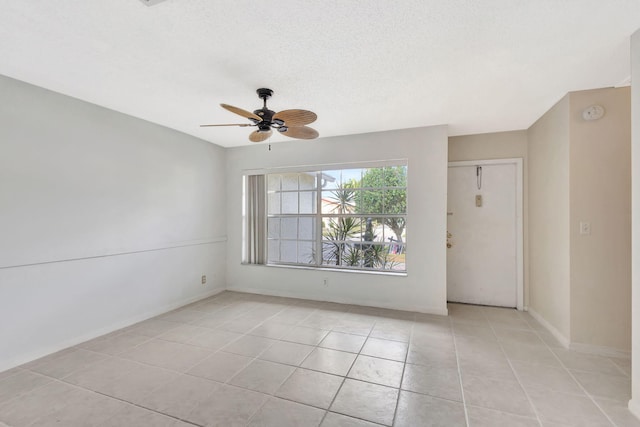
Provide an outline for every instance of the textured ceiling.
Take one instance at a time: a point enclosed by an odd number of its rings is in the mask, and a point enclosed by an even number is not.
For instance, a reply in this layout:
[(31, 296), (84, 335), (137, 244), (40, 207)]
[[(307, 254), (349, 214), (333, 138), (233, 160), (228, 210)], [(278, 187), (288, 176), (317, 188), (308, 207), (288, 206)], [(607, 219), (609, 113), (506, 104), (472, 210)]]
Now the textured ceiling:
[[(274, 110), (301, 108), (314, 110), (320, 118), (312, 125), (323, 137), (449, 123), (451, 135), (491, 132), (527, 128), (568, 91), (613, 86), (629, 77), (629, 36), (640, 27), (640, 0), (405, 0), (397, 2), (385, 0), (297, 0), (265, 1), (168, 0), (149, 8), (138, 0), (0, 0), (0, 73), (190, 134), (223, 146), (247, 145), (250, 128), (199, 128), (201, 123), (238, 123), (244, 120), (217, 106), (225, 102), (251, 111), (262, 106), (254, 90), (266, 86), (276, 91), (268, 106)], [(271, 142), (289, 139), (275, 134)]]

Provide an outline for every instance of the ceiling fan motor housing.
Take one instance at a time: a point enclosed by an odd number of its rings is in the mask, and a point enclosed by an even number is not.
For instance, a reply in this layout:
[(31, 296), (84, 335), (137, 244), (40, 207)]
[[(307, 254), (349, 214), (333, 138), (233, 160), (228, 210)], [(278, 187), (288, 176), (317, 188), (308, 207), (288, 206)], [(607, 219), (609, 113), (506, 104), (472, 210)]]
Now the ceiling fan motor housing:
[(258, 130), (261, 132), (266, 132), (270, 131), (273, 124), (272, 119), (275, 113), (275, 112), (267, 108), (266, 101), (272, 96), (273, 92), (271, 89), (265, 88), (261, 88), (256, 91), (259, 97), (259, 98), (263, 100), (264, 105), (262, 109), (255, 110), (254, 113), (262, 118), (262, 122), (258, 123)]
[(272, 119), (275, 112), (266, 108), (262, 108), (254, 111), (254, 113), (262, 118), (262, 121), (258, 125), (259, 130), (263, 131), (264, 130), (269, 130), (272, 124), (273, 124)]
[(267, 132), (271, 130), (271, 128), (270, 124), (267, 124), (263, 122), (259, 124), (258, 125), (258, 131), (263, 132)]

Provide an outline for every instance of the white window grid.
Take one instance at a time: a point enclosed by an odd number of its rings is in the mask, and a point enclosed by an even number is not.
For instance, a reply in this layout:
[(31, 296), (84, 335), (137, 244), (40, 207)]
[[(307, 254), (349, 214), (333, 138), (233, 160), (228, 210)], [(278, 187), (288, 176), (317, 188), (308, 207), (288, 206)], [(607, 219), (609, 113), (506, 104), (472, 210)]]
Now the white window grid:
[[(391, 248), (394, 243), (386, 241), (386, 235), (383, 241), (364, 241), (361, 232), (359, 240), (325, 240), (323, 234), (323, 224), (325, 219), (336, 218), (356, 218), (363, 221), (369, 218), (379, 219), (390, 218), (400, 218), (404, 220), (406, 228), (406, 213), (391, 214), (371, 213), (338, 213), (334, 212), (326, 213), (322, 212), (322, 203), (323, 195), (334, 192), (339, 189), (325, 189), (321, 187), (322, 177), (323, 172), (320, 170), (316, 172), (312, 171), (290, 172), (298, 176), (298, 184), (297, 189), (282, 189), (282, 181), (278, 190), (269, 189), (269, 176), (274, 175), (283, 175), (283, 172), (266, 173), (267, 177), (265, 181), (267, 198), (267, 213), (266, 217), (268, 264), (301, 266), (300, 265), (335, 269), (406, 272), (406, 268), (402, 270), (381, 270), (377, 268), (367, 268), (360, 266), (334, 265), (325, 263), (324, 252), (324, 246), (327, 242), (332, 244), (385, 246)], [(268, 219), (298, 219), (298, 224), (295, 237), (282, 238), (281, 231), (277, 239), (270, 237)], [(297, 201), (298, 213), (283, 213), (283, 199), (282, 194), (293, 193), (298, 194)], [(299, 218), (308, 218), (315, 221), (314, 231), (311, 239), (300, 238)], [(300, 193), (315, 193), (315, 213), (301, 213), (301, 200)], [(282, 242), (296, 245), (296, 262), (281, 261), (282, 257)], [(352, 188), (354, 192), (401, 190), (407, 191), (407, 186), (385, 186), (383, 187), (362, 187)], [(299, 260), (301, 244), (307, 244), (312, 243), (314, 255), (307, 263)], [(300, 189), (300, 178), (303, 174), (308, 175), (315, 174), (315, 189), (308, 188)], [(280, 194), (278, 213), (271, 213), (271, 194)], [(278, 253), (277, 260), (271, 260), (269, 241), (278, 241)], [(406, 240), (401, 243), (406, 253), (407, 244)], [(392, 166), (406, 166), (406, 164), (397, 164)]]

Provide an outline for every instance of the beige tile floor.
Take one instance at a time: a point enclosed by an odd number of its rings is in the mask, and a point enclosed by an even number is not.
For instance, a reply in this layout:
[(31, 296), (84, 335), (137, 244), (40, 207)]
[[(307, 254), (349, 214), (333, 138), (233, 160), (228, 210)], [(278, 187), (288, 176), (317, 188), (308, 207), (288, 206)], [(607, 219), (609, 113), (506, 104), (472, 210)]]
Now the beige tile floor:
[(226, 292), (0, 374), (0, 426), (172, 426), (343, 426), (545, 426), (640, 426), (625, 407), (630, 395), (630, 361), (566, 351), (528, 314), (507, 309), (450, 304), (450, 317)]

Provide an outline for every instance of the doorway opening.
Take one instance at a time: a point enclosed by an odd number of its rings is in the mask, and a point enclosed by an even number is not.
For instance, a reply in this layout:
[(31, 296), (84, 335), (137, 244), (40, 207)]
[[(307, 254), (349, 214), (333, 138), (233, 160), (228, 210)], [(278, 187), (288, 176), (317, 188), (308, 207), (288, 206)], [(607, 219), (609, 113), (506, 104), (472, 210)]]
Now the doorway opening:
[(447, 301), (454, 302), (515, 308), (524, 310), (523, 215), (523, 177), (522, 158), (450, 162), (448, 170), (447, 247)]

